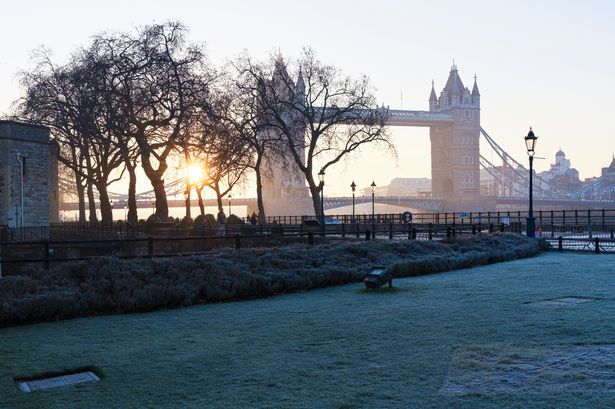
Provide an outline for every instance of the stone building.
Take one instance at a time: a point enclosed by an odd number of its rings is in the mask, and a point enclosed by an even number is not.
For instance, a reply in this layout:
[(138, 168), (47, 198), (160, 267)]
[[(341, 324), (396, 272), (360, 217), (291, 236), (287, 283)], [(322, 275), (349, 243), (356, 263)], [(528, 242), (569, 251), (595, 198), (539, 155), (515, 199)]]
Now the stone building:
[(11, 121), (0, 121), (0, 226), (12, 228), (47, 226), (51, 223), (58, 221), (59, 212), (57, 145), (50, 142), (50, 133), (49, 128)]
[(458, 73), (457, 66), (453, 65), (450, 72), (449, 77), (439, 97), (437, 97), (433, 83), (429, 99), (429, 112), (439, 112), (452, 114), (455, 120), (451, 123), (430, 126), (432, 181), (432, 188), (433, 196), (452, 199), (456, 201), (463, 201), (480, 196), (479, 156), (480, 114), (480, 95), (475, 77), (472, 91), (465, 87)]
[[(288, 151), (285, 161), (276, 155), (266, 155), (264, 162), (266, 168), (263, 172), (262, 190), (264, 206), (268, 215), (292, 215), (313, 213), (311, 198), (304, 175)], [(305, 91), (305, 85), (302, 74), (300, 72), (296, 81), (291, 78), (280, 53), (277, 59), (272, 79), (270, 84), (278, 96), (287, 95), (288, 100), (295, 98), (298, 103), (303, 103), (303, 98)], [(304, 149), (305, 139), (305, 129), (297, 128), (296, 145), (300, 159), (305, 163), (305, 153)], [(269, 137), (268, 132), (277, 132), (273, 130), (268, 130), (263, 137)], [(294, 87), (290, 93), (288, 87)], [(286, 115), (298, 115), (290, 112)], [(288, 122), (293, 122), (290, 118)]]
[(579, 177), (579, 173), (576, 169), (571, 167), (571, 163), (569, 159), (566, 159), (565, 153), (560, 149), (555, 156), (555, 163), (551, 164), (549, 170), (539, 174), (539, 176), (551, 186), (563, 193), (573, 193), (579, 191), (583, 185)]

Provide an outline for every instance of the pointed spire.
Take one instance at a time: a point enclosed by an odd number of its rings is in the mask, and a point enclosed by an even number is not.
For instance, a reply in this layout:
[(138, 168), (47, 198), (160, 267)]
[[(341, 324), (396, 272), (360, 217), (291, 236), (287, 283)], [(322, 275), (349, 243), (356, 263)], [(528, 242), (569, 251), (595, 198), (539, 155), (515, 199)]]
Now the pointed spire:
[(302, 72), (302, 69), (300, 68), (297, 81), (296, 84), (296, 89), (299, 90), (305, 90), (305, 84)]
[(437, 98), (434, 86), (434, 82), (432, 79), (432, 85), (431, 92), (429, 100), (430, 102), (435, 101), (437, 101)]
[(472, 90), (472, 94), (471, 94), (473, 97), (480, 96), (479, 90), (477, 84), (477, 77), (475, 73), (474, 78), (474, 85)]
[(456, 95), (460, 96), (464, 93), (465, 88), (460, 78), (458, 73), (457, 66), (453, 64), (446, 84), (443, 90), (447, 91), (450, 96)]

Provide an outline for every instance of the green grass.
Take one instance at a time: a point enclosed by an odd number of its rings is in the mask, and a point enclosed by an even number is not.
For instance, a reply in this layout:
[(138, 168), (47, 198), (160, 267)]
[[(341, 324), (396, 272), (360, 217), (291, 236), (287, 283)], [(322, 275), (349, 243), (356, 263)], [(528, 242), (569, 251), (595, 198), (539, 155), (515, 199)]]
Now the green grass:
[[(364, 291), (361, 284), (352, 284), (258, 300), (206, 305), (141, 314), (104, 316), (0, 329), (0, 408), (357, 408), (542, 408), (615, 407), (615, 393), (609, 390), (585, 392), (540, 388), (513, 392), (453, 394), (442, 391), (452, 361), (457, 360), (457, 368), (481, 367), (481, 363), (469, 358), (484, 355), (515, 361), (515, 351), (533, 351), (572, 345), (615, 344), (615, 256), (548, 253), (533, 258), (420, 277), (394, 280), (395, 290)], [(27, 394), (17, 391), (12, 378), (94, 365), (107, 375), (101, 382)], [(574, 295), (599, 300), (560, 308), (544, 308), (530, 302)]]

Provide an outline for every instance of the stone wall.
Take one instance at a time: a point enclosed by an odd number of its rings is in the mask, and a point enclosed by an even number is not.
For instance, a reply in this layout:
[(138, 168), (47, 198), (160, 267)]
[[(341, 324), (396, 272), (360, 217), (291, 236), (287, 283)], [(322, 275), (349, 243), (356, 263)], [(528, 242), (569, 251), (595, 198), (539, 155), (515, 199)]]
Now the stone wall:
[[(57, 221), (57, 200), (58, 196), (57, 177), (57, 161), (51, 161), (51, 154), (57, 147), (50, 145), (50, 134), (48, 128), (9, 121), (0, 121), (0, 226), (7, 226), (12, 228), (42, 226), (48, 226), (51, 221)], [(23, 162), (23, 179), (21, 173), (22, 167)], [(52, 203), (56, 201), (55, 205), (50, 204), (50, 198)]]

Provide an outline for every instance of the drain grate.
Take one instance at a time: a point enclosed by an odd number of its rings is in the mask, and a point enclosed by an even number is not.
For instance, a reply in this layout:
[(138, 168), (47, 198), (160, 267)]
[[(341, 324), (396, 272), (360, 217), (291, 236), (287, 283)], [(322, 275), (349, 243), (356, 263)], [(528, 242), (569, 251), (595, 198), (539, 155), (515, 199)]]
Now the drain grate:
[(97, 375), (90, 371), (82, 372), (33, 380), (16, 380), (16, 385), (22, 392), (27, 393), (34, 391), (43, 390), (90, 382), (97, 382), (101, 379)]

